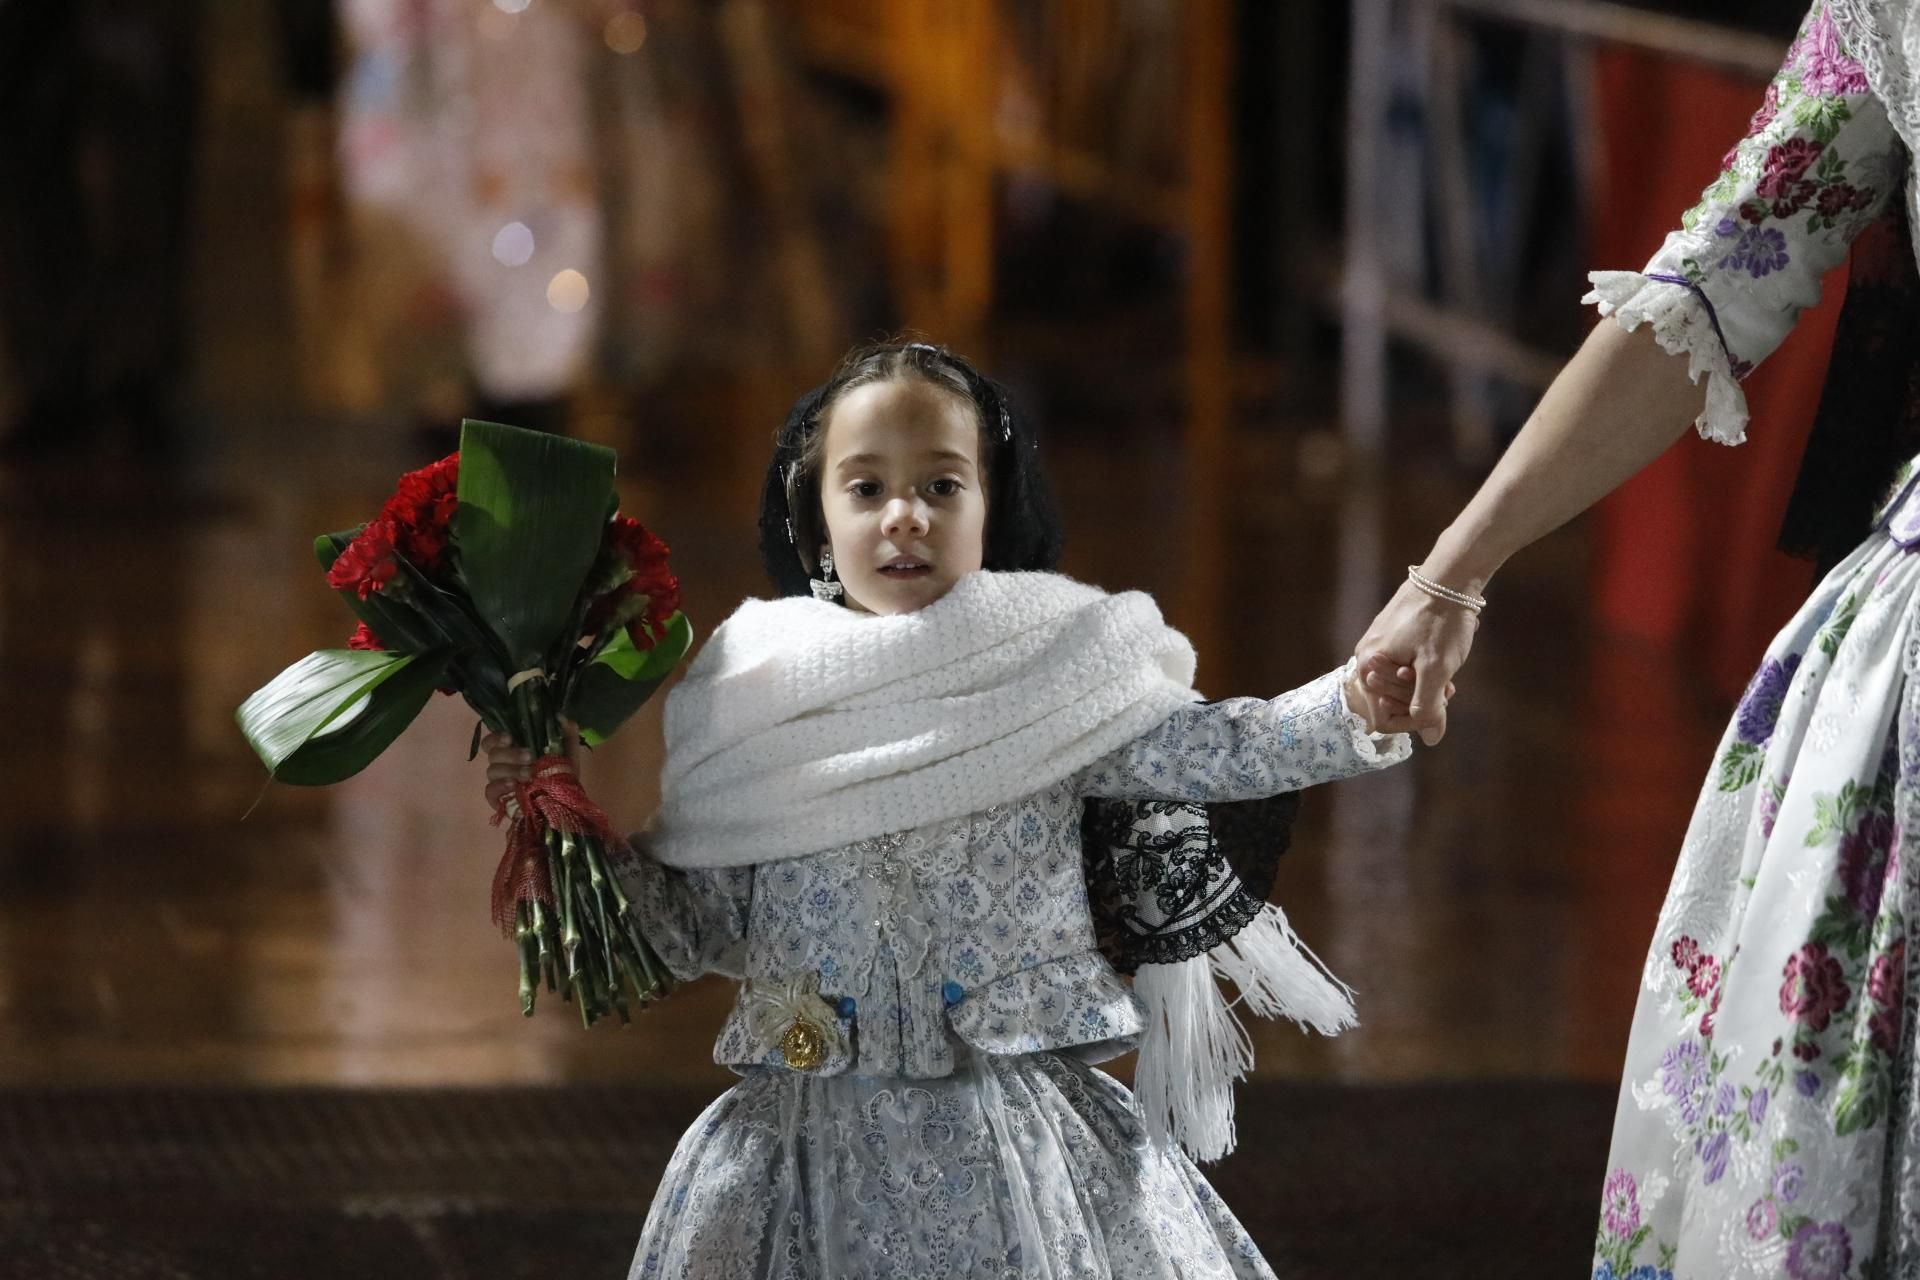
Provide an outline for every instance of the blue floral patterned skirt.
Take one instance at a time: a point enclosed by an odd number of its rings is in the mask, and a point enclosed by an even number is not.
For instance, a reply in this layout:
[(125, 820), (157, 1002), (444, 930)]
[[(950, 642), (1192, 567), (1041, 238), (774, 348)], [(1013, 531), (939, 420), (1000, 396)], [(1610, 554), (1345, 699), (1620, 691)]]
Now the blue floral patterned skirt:
[(1920, 1112), (1913, 1069), (1917, 946), (1909, 942), (1920, 855), (1902, 847), (1920, 828), (1920, 629), (1920, 560), (1883, 528), (1828, 575), (1770, 649), (1725, 734), (1693, 817), (1645, 967), (1619, 1101), (1595, 1257), (1595, 1280), (1785, 1277), (1806, 1280), (1920, 1274)]
[(650, 1211), (631, 1270), (630, 1280), (1104, 1280), (1271, 1280), (1272, 1274), (1247, 1235), (1191, 1163), (1148, 1142), (1122, 1085), (1074, 1058), (1038, 1053), (1014, 1057), (970, 1057), (949, 1077), (923, 1080), (811, 1075), (756, 1068), (708, 1109), (681, 1140)]

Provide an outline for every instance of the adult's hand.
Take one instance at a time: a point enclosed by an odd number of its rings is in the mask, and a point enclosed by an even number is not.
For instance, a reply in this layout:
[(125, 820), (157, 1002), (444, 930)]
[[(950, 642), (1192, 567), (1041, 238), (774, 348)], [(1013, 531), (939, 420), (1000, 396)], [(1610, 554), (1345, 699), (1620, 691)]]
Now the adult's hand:
[[(1403, 583), (1366, 632), (1354, 650), (1364, 668), (1381, 658), (1414, 669), (1414, 687), (1404, 721), (1429, 747), (1443, 740), (1447, 725), (1447, 699), (1453, 678), (1468, 656), (1478, 625), (1478, 616), (1464, 607), (1438, 600), (1408, 582)], [(1403, 727), (1383, 701), (1376, 701), (1378, 711), (1368, 719), (1375, 732), (1395, 731)]]

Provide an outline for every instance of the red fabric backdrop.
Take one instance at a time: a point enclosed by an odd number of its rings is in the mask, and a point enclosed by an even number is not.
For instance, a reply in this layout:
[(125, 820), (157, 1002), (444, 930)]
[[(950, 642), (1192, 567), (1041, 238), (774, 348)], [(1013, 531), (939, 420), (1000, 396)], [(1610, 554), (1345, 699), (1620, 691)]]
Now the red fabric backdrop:
[[(1844, 266), (1827, 275), (1821, 305), (1802, 314), (1794, 333), (1744, 384), (1752, 415), (1747, 444), (1734, 448), (1706, 442), (1693, 433), (1599, 506), (1593, 522), (1593, 604), (1600, 626), (1696, 651), (1707, 676), (1724, 695), (1737, 696), (1770, 639), (1804, 599), (1811, 585), (1811, 566), (1773, 549), (1820, 394), (1846, 278)], [(1599, 269), (1638, 269), (1717, 173), (1723, 153), (1745, 133), (1764, 86), (1651, 55), (1609, 48), (1596, 55), (1596, 104), (1601, 136), (1599, 178), (1591, 211), (1591, 262)]]

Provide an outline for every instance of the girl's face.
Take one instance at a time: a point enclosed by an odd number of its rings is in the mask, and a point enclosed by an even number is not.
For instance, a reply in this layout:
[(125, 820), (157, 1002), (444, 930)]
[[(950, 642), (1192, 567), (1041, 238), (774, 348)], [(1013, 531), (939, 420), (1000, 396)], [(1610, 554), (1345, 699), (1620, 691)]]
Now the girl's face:
[(853, 606), (886, 616), (919, 610), (939, 599), (963, 576), (982, 567), (987, 505), (979, 463), (979, 421), (971, 403), (922, 379), (909, 377), (861, 385), (837, 401), (827, 420), (820, 485), (822, 506), (836, 572)]

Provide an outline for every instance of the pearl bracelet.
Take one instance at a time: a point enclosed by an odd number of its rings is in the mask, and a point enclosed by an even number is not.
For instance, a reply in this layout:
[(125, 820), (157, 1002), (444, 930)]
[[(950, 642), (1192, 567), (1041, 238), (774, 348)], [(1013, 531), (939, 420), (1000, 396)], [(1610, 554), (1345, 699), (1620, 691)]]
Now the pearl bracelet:
[(1407, 571), (1409, 581), (1419, 590), (1437, 599), (1464, 607), (1476, 615), (1480, 614), (1487, 605), (1486, 599), (1447, 587), (1421, 574), (1417, 566), (1409, 565)]

